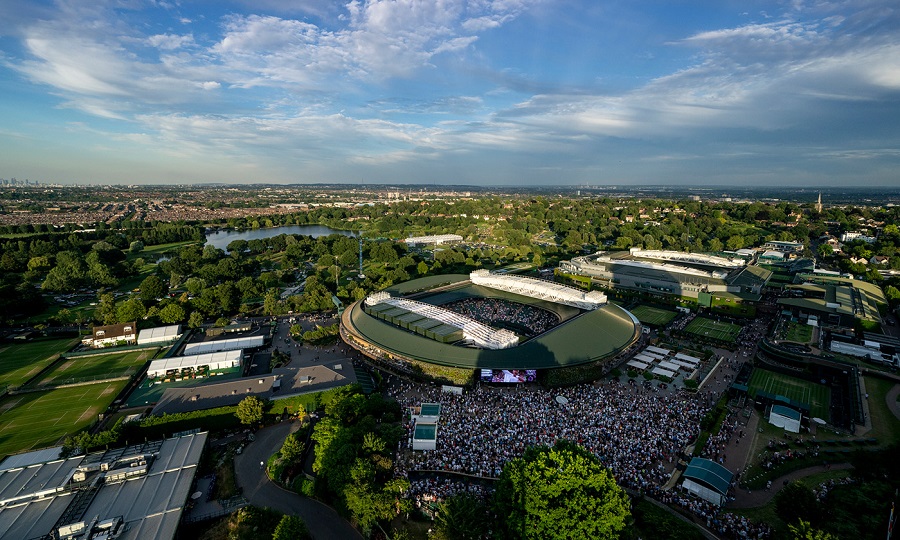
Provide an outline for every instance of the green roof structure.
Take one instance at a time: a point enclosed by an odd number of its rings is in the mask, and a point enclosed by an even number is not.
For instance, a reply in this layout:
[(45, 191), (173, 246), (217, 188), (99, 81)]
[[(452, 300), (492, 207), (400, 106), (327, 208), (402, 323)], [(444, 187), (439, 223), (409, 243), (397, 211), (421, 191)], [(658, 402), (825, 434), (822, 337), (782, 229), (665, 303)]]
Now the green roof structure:
[[(495, 350), (452, 345), (462, 337), (460, 329), (444, 325), (429, 327), (426, 321), (417, 322), (416, 330), (406, 329), (391, 323), (385, 315), (394, 311), (378, 312), (367, 309), (362, 301), (349, 305), (341, 319), (342, 331), (346, 332), (361, 344), (395, 358), (415, 360), (442, 366), (471, 369), (545, 369), (576, 366), (613, 356), (629, 346), (639, 337), (640, 327), (637, 319), (624, 309), (613, 304), (608, 304), (596, 310), (588, 311), (473, 285), (462, 276), (450, 275), (437, 279), (423, 278), (427, 283), (414, 280), (404, 284), (403, 290), (416, 291), (415, 297), (418, 301), (438, 305), (465, 298), (500, 298), (549, 310), (560, 316), (561, 323), (547, 332), (513, 347)], [(444, 289), (429, 294), (425, 292), (432, 282), (437, 287), (454, 283), (454, 288)], [(397, 290), (387, 289), (397, 295)]]

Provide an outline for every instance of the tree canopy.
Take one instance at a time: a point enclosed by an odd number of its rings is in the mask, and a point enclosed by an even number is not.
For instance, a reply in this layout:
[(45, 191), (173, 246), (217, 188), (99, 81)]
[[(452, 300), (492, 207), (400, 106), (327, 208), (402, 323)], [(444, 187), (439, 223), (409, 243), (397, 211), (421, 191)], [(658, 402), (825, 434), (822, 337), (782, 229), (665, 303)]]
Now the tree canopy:
[(262, 400), (255, 396), (248, 396), (242, 400), (238, 405), (235, 414), (242, 424), (249, 425), (260, 422), (262, 420), (264, 412), (264, 404)]
[(615, 538), (625, 529), (630, 517), (630, 503), (626, 493), (616, 484), (612, 475), (599, 459), (585, 449), (569, 441), (560, 441), (552, 448), (542, 446), (529, 448), (522, 457), (508, 462), (504, 467), (494, 497), (495, 510), (500, 522), (502, 539), (534, 539), (587, 540), (599, 538)]

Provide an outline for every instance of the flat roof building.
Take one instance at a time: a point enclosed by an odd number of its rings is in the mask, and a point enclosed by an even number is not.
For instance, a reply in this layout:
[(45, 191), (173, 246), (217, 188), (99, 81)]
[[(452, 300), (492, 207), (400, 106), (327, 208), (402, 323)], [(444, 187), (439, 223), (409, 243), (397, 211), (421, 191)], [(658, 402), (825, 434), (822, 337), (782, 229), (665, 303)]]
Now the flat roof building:
[(0, 540), (17, 540), (46, 537), (86, 539), (102, 531), (117, 533), (106, 537), (121, 540), (173, 540), (181, 518), (208, 434), (203, 432), (139, 445), (64, 459), (55, 459), (25, 466), (8, 466), (6, 460), (0, 468)]
[(408, 245), (439, 245), (451, 243), (458, 243), (463, 241), (463, 236), (456, 234), (446, 234), (442, 235), (432, 235), (426, 236), (410, 237), (404, 240)]
[(245, 337), (186, 344), (183, 353), (186, 355), (207, 353), (241, 349), (252, 349), (260, 347), (264, 344), (264, 337), (263, 335)]
[(158, 343), (162, 344), (169, 343), (178, 339), (182, 334), (182, 329), (181, 325), (169, 325), (171, 326), (156, 327), (142, 330), (138, 333), (137, 344), (142, 345)]
[(589, 277), (610, 289), (631, 289), (651, 294), (674, 295), (682, 297), (699, 299), (702, 294), (719, 295), (732, 299), (755, 301), (759, 299), (764, 286), (773, 273), (757, 266), (748, 266), (744, 259), (694, 253), (632, 249), (626, 252), (598, 252), (592, 255), (574, 258), (569, 261), (560, 261), (561, 271)]

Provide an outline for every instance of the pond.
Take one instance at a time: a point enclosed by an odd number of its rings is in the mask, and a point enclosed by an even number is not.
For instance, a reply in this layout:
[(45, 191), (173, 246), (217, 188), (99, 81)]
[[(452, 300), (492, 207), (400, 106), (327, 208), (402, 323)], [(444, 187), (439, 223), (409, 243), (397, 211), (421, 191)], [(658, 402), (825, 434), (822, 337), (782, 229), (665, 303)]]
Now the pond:
[(261, 229), (216, 231), (206, 235), (206, 243), (226, 251), (228, 244), (235, 240), (249, 240), (269, 238), (283, 234), (295, 234), (311, 236), (316, 238), (333, 234), (341, 234), (347, 236), (354, 237), (352, 231), (337, 230), (321, 225), (292, 225)]

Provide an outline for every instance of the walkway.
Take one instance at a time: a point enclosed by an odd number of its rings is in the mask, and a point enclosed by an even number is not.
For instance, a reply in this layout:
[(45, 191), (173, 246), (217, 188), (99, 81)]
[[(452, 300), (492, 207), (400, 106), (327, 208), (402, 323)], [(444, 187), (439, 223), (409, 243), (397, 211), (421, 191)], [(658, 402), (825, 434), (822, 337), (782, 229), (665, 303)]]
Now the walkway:
[(725, 508), (754, 508), (762, 506), (771, 501), (780, 489), (792, 481), (829, 470), (844, 470), (851, 469), (852, 465), (848, 463), (833, 464), (829, 468), (819, 465), (798, 470), (773, 480), (772, 484), (773, 488), (769, 491), (764, 489), (750, 492), (738, 487), (736, 500), (727, 504)]
[(318, 501), (297, 494), (282, 488), (270, 480), (260, 466), (260, 462), (266, 463), (268, 458), (280, 448), (286, 436), (300, 427), (295, 422), (283, 422), (276, 425), (262, 429), (255, 434), (255, 441), (249, 444), (241, 455), (235, 457), (235, 468), (237, 483), (243, 490), (243, 495), (252, 505), (271, 508), (283, 513), (300, 516), (304, 521), (314, 540), (347, 539), (363, 539), (362, 535), (330, 507)]

